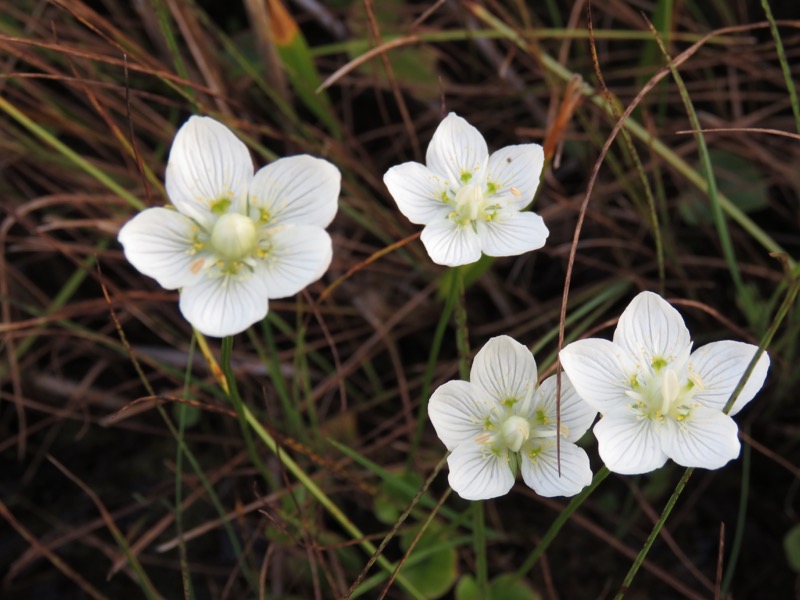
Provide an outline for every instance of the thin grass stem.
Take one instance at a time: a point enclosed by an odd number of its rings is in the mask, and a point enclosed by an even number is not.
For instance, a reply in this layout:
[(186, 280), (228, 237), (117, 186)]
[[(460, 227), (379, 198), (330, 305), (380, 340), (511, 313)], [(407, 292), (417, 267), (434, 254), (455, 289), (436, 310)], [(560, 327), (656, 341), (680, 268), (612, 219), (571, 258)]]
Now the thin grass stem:
[(534, 550), (515, 573), (515, 577), (522, 578), (533, 568), (571, 516), (610, 473), (610, 472), (604, 465), (593, 477), (592, 483), (571, 499), (567, 505), (554, 520), (549, 528), (542, 537)]
[(693, 472), (695, 468), (691, 467), (686, 469), (669, 499), (660, 517), (654, 526), (646, 541), (624, 579), (619, 591), (615, 597), (615, 600), (621, 600), (630, 587), (638, 571), (667, 520)]

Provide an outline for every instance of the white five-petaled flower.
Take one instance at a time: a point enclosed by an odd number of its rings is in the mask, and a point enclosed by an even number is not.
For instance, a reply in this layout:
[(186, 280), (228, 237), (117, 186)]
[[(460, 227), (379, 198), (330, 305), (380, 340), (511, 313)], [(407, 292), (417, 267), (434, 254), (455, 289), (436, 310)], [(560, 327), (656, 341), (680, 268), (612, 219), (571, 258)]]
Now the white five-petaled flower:
[[(630, 303), (621, 316), (612, 341), (594, 338), (576, 341), (563, 348), (560, 354), (561, 363), (580, 396), (603, 416), (594, 428), (602, 459), (610, 471), (625, 474), (646, 473), (662, 466), (668, 458), (683, 466), (717, 469), (738, 456), (740, 448), (737, 424), (722, 411), (757, 350), (756, 346), (734, 341), (721, 341), (708, 344), (692, 352), (690, 335), (679, 312), (658, 295), (650, 292), (642, 292)], [(763, 353), (729, 413), (734, 415), (745, 406), (762, 387), (769, 365), (768, 355)]]
[(341, 176), (337, 168), (325, 160), (302, 155), (278, 159), (255, 173), (248, 149), (227, 127), (209, 117), (192, 116), (177, 132), (169, 156), (165, 180), (167, 194), (174, 208), (149, 208), (138, 214), (118, 232), (128, 260), (141, 272), (156, 279), (164, 289), (180, 289), (180, 310), (188, 321), (202, 334), (220, 337), (237, 334), (267, 315), (268, 299), (293, 295), (321, 277), (332, 260), (332, 242), (325, 228), (336, 215)]
[(428, 412), (438, 436), (451, 452), (448, 458), (450, 486), (462, 497), (469, 500), (489, 499), (506, 494), (514, 485), (516, 470), (520, 469), (524, 482), (541, 496), (572, 496), (591, 482), (592, 476), (586, 452), (575, 443), (589, 427), (598, 413), (579, 398), (566, 377), (562, 377), (561, 410), (560, 476), (558, 471), (556, 377), (550, 377), (537, 387), (537, 365), (529, 350), (508, 336), (499, 336), (489, 340), (474, 358), (469, 381), (450, 381), (438, 388), (430, 398)]
[(489, 155), (486, 142), (478, 130), (454, 113), (450, 113), (441, 123), (432, 137), (426, 153), (426, 165), (410, 162), (391, 167), (383, 178), (400, 211), (413, 223), (425, 225), (420, 238), (432, 260), (438, 264), (455, 266), (473, 263), (481, 257), (481, 252), (497, 257), (518, 255), (542, 247), (549, 233), (541, 217), (533, 212), (519, 212), (532, 201), (538, 186), (544, 162), (543, 148), (536, 144), (510, 145)]

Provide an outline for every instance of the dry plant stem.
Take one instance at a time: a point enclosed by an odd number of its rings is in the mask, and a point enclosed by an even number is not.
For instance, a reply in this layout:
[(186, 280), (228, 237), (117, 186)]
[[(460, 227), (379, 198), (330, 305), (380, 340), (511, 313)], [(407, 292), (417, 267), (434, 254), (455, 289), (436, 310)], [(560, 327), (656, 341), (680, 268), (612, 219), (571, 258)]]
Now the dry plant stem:
[[(181, 449), (185, 454), (219, 516), (230, 542), (235, 555), (242, 565), (242, 570), (252, 589), (257, 590), (257, 580), (250, 570), (245, 560), (240, 543), (221, 503), (198, 461), (185, 442), (179, 435), (163, 406), (158, 402), (156, 409)], [(157, 397), (155, 391), (143, 371), (141, 365), (135, 355), (113, 308), (110, 296), (106, 287), (102, 280), (102, 274), (98, 266), (98, 272), (101, 278), (101, 288), (120, 340), (128, 355), (141, 382), (151, 397)], [(219, 372), (219, 368), (210, 352), (204, 337), (198, 334), (198, 343), (209, 361), (209, 366), (213, 373)], [(225, 378), (221, 376), (217, 378), (224, 384)]]
[(571, 499), (555, 519), (534, 550), (515, 573), (515, 578), (523, 578), (535, 565), (555, 538), (563, 526), (577, 509), (611, 472), (604, 466), (594, 476), (591, 484)]
[(667, 62), (673, 77), (677, 85), (691, 124), (698, 132), (695, 136), (701, 163), (706, 180), (708, 194), (721, 247), (727, 263), (728, 269), (735, 285), (739, 299), (743, 300), (747, 297), (739, 269), (729, 231), (719, 199), (719, 194), (708, 149), (703, 135), (700, 131), (701, 127), (698, 117), (686, 87), (674, 62), (656, 29), (649, 20), (645, 17), (646, 22)]
[(699, 130), (689, 129), (691, 130), (680, 130), (675, 132), (675, 134), (695, 134), (699, 132), (706, 133), (761, 133), (789, 138), (800, 141), (800, 135), (789, 132), (766, 128), (744, 128), (733, 127), (731, 128), (706, 128)]
[(664, 525), (693, 472), (695, 468), (691, 467), (686, 469), (683, 475), (676, 486), (663, 511), (661, 516), (654, 526), (644, 545), (623, 581), (619, 591), (615, 597), (615, 600), (621, 600), (630, 587), (634, 578), (645, 558)]
[[(651, 147), (652, 151), (704, 193), (708, 193), (707, 181), (685, 161), (658, 139), (653, 138), (650, 132), (629, 117), (646, 95), (663, 79), (670, 74), (670, 67), (665, 67), (646, 83), (618, 120), (604, 145), (592, 171), (580, 212), (569, 260), (567, 282), (571, 277), (571, 272), (583, 218), (602, 164), (611, 145), (622, 128), (626, 128), (638, 139)], [(760, 244), (769, 251), (785, 255), (790, 268), (795, 268), (795, 262), (786, 251), (723, 194), (718, 194), (718, 201), (723, 210)], [(722, 28), (709, 33), (675, 58), (670, 66), (677, 68), (691, 57), (711, 39), (717, 36), (769, 27), (769, 23), (763, 22), (754, 24)], [(521, 35), (480, 6), (471, 4), (471, 9), (476, 15), (523, 49), (528, 51), (528, 44)], [(535, 56), (545, 68), (567, 82), (575, 75), (544, 52), (539, 52)], [(605, 99), (586, 83), (581, 91), (591, 102), (613, 117), (613, 111)], [(787, 25), (800, 26), (800, 22), (790, 20)]]
[(52, 550), (47, 545), (43, 544), (28, 530), (20, 523), (16, 519), (0, 499), (0, 517), (3, 517), (19, 534), (24, 539), (43, 556), (65, 576), (75, 582), (82, 591), (95, 600), (108, 600), (108, 598), (102, 594), (87, 581), (77, 572), (68, 565)]
[[(170, 22), (169, 9), (164, 0), (150, 0), (154, 6), (160, 29), (172, 58), (175, 70), (180, 77), (187, 82), (191, 80), (189, 73), (184, 62)], [(183, 91), (187, 100), (192, 104), (195, 109), (199, 109), (200, 107), (197, 102), (196, 95), (191, 85), (183, 85)]]
[[(390, 60), (388, 54), (382, 52), (381, 56), (390, 86), (406, 129), (406, 132), (411, 143), (415, 159), (420, 163), (422, 160), (422, 154), (415, 128), (410, 115), (398, 83)], [(380, 29), (373, 8), (373, 0), (363, 0), (367, 14), (371, 31), (377, 40), (379, 46), (383, 44)]]
[[(367, 540), (364, 535), (330, 499), (290, 456), (279, 449), (274, 439), (264, 428), (250, 411), (243, 403), (242, 408), (244, 417), (248, 424), (268, 448), (297, 479), (317, 500), (354, 540), (361, 540), (357, 543), (370, 555), (375, 554), (377, 549), (374, 544)], [(397, 575), (397, 581), (410, 596), (418, 600), (423, 600), (424, 596), (404, 577)], [(394, 570), (395, 566), (383, 556), (379, 556), (377, 562), (386, 572), (391, 574)]]
[(118, 528), (102, 502), (95, 492), (49, 453), (46, 458), (60, 471), (83, 491), (95, 505), (101, 515), (106, 526), (112, 534), (119, 547), (125, 555), (128, 561), (138, 578), (137, 582), (148, 599), (161, 600), (162, 596), (156, 590), (139, 561), (131, 551), (126, 538)]
[[(369, 571), (390, 541), (394, 538), (402, 525), (423, 496), (424, 496), (433, 481), (446, 463), (447, 457), (447, 453), (437, 464), (420, 489), (400, 516), (390, 531), (381, 542), (376, 551), (370, 558), (365, 566), (351, 585), (345, 595), (345, 599), (349, 599), (363, 581)], [(424, 532), (433, 515), (437, 514), (439, 505), (431, 514), (422, 531)], [(407, 553), (409, 555), (414, 546), (412, 545)], [(450, 491), (449, 488), (444, 497), (446, 498)], [(398, 563), (398, 571), (402, 564)]]
[[(647, 199), (648, 207), (656, 253), (659, 279), (659, 291), (663, 296), (666, 275), (663, 244), (656, 206), (656, 200), (640, 157), (628, 131), (623, 128), (621, 132), (624, 142), (633, 161)], [(619, 120), (622, 116), (618, 101), (613, 96), (607, 86), (601, 70), (594, 35), (594, 30), (591, 17), (591, 3), (586, 3), (588, 29), (590, 34), (590, 47), (594, 68), (600, 85), (601, 91), (613, 113), (615, 118)]]
[(395, 570), (381, 593), (379, 600), (383, 600), (390, 589), (393, 582), (402, 567), (408, 559), (421, 538), (427, 530), (436, 515), (452, 491), (449, 487), (443, 494), (420, 528), (401, 560), (399, 561)]
[(714, 593), (715, 591), (714, 600), (719, 600), (721, 597), (720, 592), (723, 567), (724, 550), (725, 528), (724, 522), (720, 522), (718, 550), (718, 557)]
[(346, 273), (342, 275), (324, 289), (315, 303), (319, 305), (330, 296), (333, 291), (346, 280), (353, 276), (356, 273), (375, 261), (391, 252), (404, 246), (420, 237), (421, 231), (415, 233), (394, 243), (388, 245), (369, 256), (369, 257), (348, 269)]
[[(473, 39), (505, 39), (509, 37), (507, 33), (496, 29), (486, 30), (468, 29), (470, 30), (427, 31), (398, 37), (384, 36), (387, 41), (362, 53), (335, 71), (317, 88), (317, 92), (327, 89), (352, 71), (376, 57), (390, 50), (418, 43), (429, 43), (463, 41)], [(525, 30), (520, 33), (528, 38), (538, 40), (554, 39), (571, 40), (589, 38), (589, 32), (583, 29), (568, 29), (538, 28), (534, 30)], [(624, 30), (601, 30), (594, 33), (595, 39), (610, 40), (652, 40), (649, 32)], [(313, 56), (326, 56), (334, 54), (346, 53), (354, 46), (352, 41), (318, 46), (312, 49)], [(698, 34), (672, 32), (671, 41), (696, 42), (706, 37)], [(713, 35), (707, 40), (709, 44), (726, 45), (733, 45), (742, 40), (731, 40)]]

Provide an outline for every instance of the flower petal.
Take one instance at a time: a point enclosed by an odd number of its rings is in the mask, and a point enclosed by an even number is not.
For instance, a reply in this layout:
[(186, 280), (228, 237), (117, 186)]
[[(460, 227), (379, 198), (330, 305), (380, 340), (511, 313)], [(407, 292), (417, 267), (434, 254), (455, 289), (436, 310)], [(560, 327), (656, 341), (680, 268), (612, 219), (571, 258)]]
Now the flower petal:
[(606, 414), (595, 426), (593, 430), (599, 444), (598, 450), (601, 458), (610, 471), (622, 474), (638, 474), (650, 472), (664, 465), (668, 458), (661, 446), (660, 428), (650, 419), (640, 419), (638, 415), (630, 411), (624, 410)]
[(266, 211), (268, 215), (268, 222), (273, 225), (290, 223), (312, 225), (324, 228), (332, 221), (337, 211), (341, 182), (341, 175), (338, 169), (328, 161), (307, 155), (299, 155), (281, 158), (258, 170), (251, 183), (249, 193), (250, 206)]
[(432, 137), (426, 153), (426, 163), (428, 168), (436, 174), (449, 178), (451, 184), (458, 187), (474, 177), (481, 176), (488, 160), (488, 150), (485, 140), (478, 130), (465, 120), (454, 113), (450, 113), (440, 124)]
[(438, 218), (445, 218), (453, 209), (452, 205), (444, 202), (449, 186), (448, 182), (425, 166), (415, 162), (408, 162), (390, 168), (384, 176), (384, 182), (402, 214), (415, 224), (427, 224)]
[(537, 380), (537, 365), (529, 349), (510, 337), (505, 335), (491, 338), (475, 356), (470, 373), (470, 381), (498, 403), (508, 400), (524, 401), (534, 393)]
[(460, 226), (450, 219), (443, 218), (433, 221), (425, 226), (421, 235), (421, 240), (432, 261), (440, 265), (455, 266), (473, 263), (480, 259), (481, 251), (479, 238), (470, 226)]
[(484, 432), (484, 421), (490, 415), (497, 404), (492, 398), (486, 397), (484, 393), (470, 382), (455, 380), (446, 383), (436, 389), (430, 398), (428, 406), (428, 414), (439, 438), (445, 445), (451, 451), (461, 444), (475, 444), (475, 438)]
[(535, 144), (524, 144), (504, 147), (490, 155), (487, 167), (486, 178), (489, 189), (497, 196), (501, 196), (507, 201), (509, 206), (518, 210), (527, 206), (533, 199), (539, 184), (544, 164), (544, 155), (542, 146)]
[(631, 389), (630, 381), (635, 369), (630, 359), (621, 348), (606, 339), (590, 338), (570, 343), (561, 350), (559, 357), (565, 371), (580, 397), (598, 411), (603, 412), (613, 409), (627, 406), (631, 401), (625, 392)]
[(688, 467), (699, 467), (709, 469), (718, 469), (739, 455), (740, 447), (738, 436), (738, 427), (731, 417), (716, 409), (700, 406), (694, 408), (686, 419), (679, 422), (673, 419), (668, 419), (662, 433), (662, 446), (665, 453), (678, 464)]
[(498, 455), (485, 451), (482, 446), (475, 444), (467, 444), (457, 446), (448, 457), (449, 473), (449, 482), (454, 491), (466, 500), (483, 500), (505, 495), (513, 486), (515, 478), (508, 464), (508, 457), (504, 454)]
[(623, 312), (614, 334), (613, 341), (621, 346), (633, 357), (645, 362), (648, 369), (654, 359), (662, 359), (671, 362), (685, 354), (692, 344), (689, 332), (680, 313), (660, 296), (654, 293), (645, 291), (637, 295)]
[(243, 271), (235, 276), (210, 273), (195, 284), (182, 289), (180, 297), (180, 308), (183, 315), (197, 330), (208, 336), (223, 337), (239, 333), (266, 316), (268, 307), (267, 290), (262, 279)]
[[(708, 344), (694, 351), (689, 358), (689, 371), (698, 375), (702, 381), (702, 387), (692, 398), (704, 405), (721, 411), (744, 373), (757, 350), (757, 346), (735, 341), (721, 341)], [(762, 387), (770, 364), (769, 356), (764, 351), (728, 415), (735, 415), (749, 402)]]
[(565, 496), (573, 496), (592, 482), (592, 474), (588, 457), (583, 449), (570, 442), (562, 441), (560, 451), (560, 464), (561, 472), (559, 476), (558, 465), (559, 459), (556, 444), (552, 441), (548, 441), (536, 448), (534, 444), (526, 445), (521, 453), (521, 472), (524, 482), (539, 495), (544, 497)]
[(194, 236), (199, 228), (189, 218), (171, 209), (158, 207), (147, 209), (141, 212), (123, 226), (118, 235), (119, 242), (123, 245), (126, 258), (138, 271), (157, 280), (160, 285), (166, 289), (175, 289), (194, 283), (202, 274), (201, 264), (205, 255), (193, 252)]
[[(561, 421), (562, 429), (566, 428), (566, 435), (565, 439), (569, 442), (575, 442), (582, 437), (592, 424), (598, 412), (580, 397), (566, 374), (562, 374), (561, 403)], [(540, 410), (546, 422), (555, 431), (557, 420), (557, 376), (553, 375), (544, 380), (539, 386), (533, 398), (531, 416)]]
[(498, 210), (492, 221), (476, 220), (477, 232), (481, 245), (481, 249), (486, 255), (498, 257), (519, 255), (540, 248), (544, 245), (549, 233), (541, 216), (532, 212), (518, 212), (510, 208)]
[(256, 266), (256, 274), (264, 283), (268, 298), (284, 298), (295, 294), (320, 278), (329, 267), (332, 259), (332, 241), (327, 232), (320, 227), (309, 225), (289, 225), (268, 229), (267, 249), (267, 257)]
[(224, 125), (209, 117), (192, 116), (177, 132), (170, 151), (165, 178), (166, 191), (172, 204), (182, 213), (194, 219), (209, 230), (215, 218), (211, 212), (213, 203), (222, 200), (230, 200), (230, 211), (243, 212), (247, 199), (248, 187), (253, 176), (253, 163), (247, 147)]

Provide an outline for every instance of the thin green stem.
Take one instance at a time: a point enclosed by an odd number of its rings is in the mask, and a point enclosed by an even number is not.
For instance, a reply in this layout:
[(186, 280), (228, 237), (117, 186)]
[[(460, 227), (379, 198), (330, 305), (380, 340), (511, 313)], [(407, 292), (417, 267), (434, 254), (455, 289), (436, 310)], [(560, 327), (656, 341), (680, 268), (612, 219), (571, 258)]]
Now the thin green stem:
[(724, 413), (728, 414), (735, 403), (761, 356), (770, 345), (774, 336), (791, 308), (794, 304), (800, 287), (800, 274), (794, 274), (791, 284), (777, 313), (767, 332), (759, 345), (758, 351), (755, 354), (723, 409)]
[(695, 468), (691, 467), (686, 469), (681, 479), (676, 486), (663, 511), (659, 519), (654, 526), (643, 547), (637, 556), (633, 564), (629, 570), (614, 600), (621, 600), (629, 588), (634, 578), (645, 559), (649, 551), (659, 534), (693, 472)]
[(7, 100), (0, 96), (0, 110), (5, 112), (22, 126), (61, 154), (82, 170), (91, 176), (136, 209), (142, 210), (146, 205), (120, 185), (104, 172), (77, 153), (44, 128), (30, 119)]
[(473, 515), (474, 521), (473, 542), (476, 559), (476, 579), (478, 590), (479, 598), (488, 598), (489, 585), (488, 584), (488, 569), (485, 520), (484, 509), (484, 503), (479, 501), (473, 504)]
[[(183, 538), (183, 516), (182, 507), (183, 459), (184, 453), (181, 447), (185, 440), (184, 436), (188, 406), (182, 403), (178, 405), (178, 438), (179, 442), (176, 452), (175, 485), (175, 519), (176, 531), (178, 539), (179, 559), (182, 583), (184, 588), (184, 597), (193, 600), (195, 596), (190, 573), (186, 545)], [(196, 342), (196, 336), (192, 336), (187, 358), (187, 366), (184, 378), (183, 397), (188, 398), (190, 393), (191, 370)]]
[[(156, 13), (158, 24), (172, 59), (175, 70), (186, 82), (191, 81), (191, 78), (185, 65), (174, 34), (174, 28), (170, 20), (169, 9), (163, 0), (150, 0)], [(183, 91), (186, 99), (191, 103), (196, 111), (200, 108), (196, 98), (195, 90), (190, 85), (183, 85)]]
[(694, 134), (698, 149), (702, 168), (706, 181), (707, 193), (709, 197), (715, 224), (721, 247), (732, 279), (735, 285), (739, 299), (743, 301), (747, 298), (729, 231), (719, 197), (719, 193), (708, 148), (702, 131), (702, 127), (688, 92), (678, 69), (657, 31), (651, 26), (651, 30), (667, 62), (668, 66), (677, 86), (691, 124), (696, 133)]
[[(53, 314), (65, 305), (75, 294), (88, 275), (91, 269), (97, 261), (97, 256), (110, 245), (110, 238), (101, 238), (97, 243), (95, 252), (86, 256), (83, 261), (72, 273), (60, 290), (53, 298), (47, 308), (35, 316), (47, 316)], [(35, 333), (24, 338), (14, 347), (17, 359), (21, 358), (38, 338), (39, 334)], [(6, 378), (6, 367), (0, 363), (0, 378)]]
[[(647, 201), (647, 208), (651, 224), (655, 246), (659, 279), (659, 286), (663, 293), (665, 282), (665, 268), (663, 244), (654, 195), (643, 164), (629, 132), (622, 128), (621, 134), (629, 155), (639, 176)], [(601, 89), (616, 119), (621, 119), (622, 113), (619, 102), (607, 87), (600, 66), (600, 61), (597, 55), (596, 47), (593, 36), (591, 42), (591, 51), (596, 72)], [(589, 31), (594, 35), (594, 28), (589, 22)]]
[(736, 529), (731, 547), (727, 565), (720, 588), (719, 598), (727, 598), (731, 583), (736, 569), (736, 565), (741, 549), (744, 538), (745, 525), (749, 500), (749, 488), (751, 468), (751, 445), (745, 444), (742, 451), (743, 456), (742, 467), (742, 480), (740, 488), (739, 507), (737, 516)]
[[(364, 535), (332, 501), (287, 453), (279, 449), (274, 439), (259, 422), (246, 405), (242, 405), (243, 413), (245, 420), (266, 446), (297, 479), (317, 500), (363, 550), (370, 556), (376, 553), (377, 548)], [(396, 580), (410, 596), (418, 600), (423, 600), (424, 596), (415, 588), (413, 584), (402, 575), (398, 575)], [(376, 561), (390, 576), (394, 571), (394, 565), (381, 555)]]
[(785, 53), (781, 38), (769, 4), (768, 0), (762, 0), (761, 5), (770, 24), (770, 30), (775, 43), (779, 61), (786, 83), (795, 120), (798, 133), (800, 133), (800, 104), (795, 85), (792, 79), (791, 71)]
[(516, 578), (523, 578), (532, 569), (555, 538), (563, 526), (577, 509), (611, 472), (607, 469), (604, 465), (595, 475), (590, 485), (582, 490), (578, 495), (574, 496), (563, 510), (558, 515), (542, 538), (534, 550), (515, 573)]
[(464, 267), (457, 267), (455, 275), (453, 279), (454, 283), (451, 293), (456, 295), (455, 310), (456, 332), (456, 341), (458, 353), (458, 358), (459, 374), (462, 380), (469, 380), (469, 366), (468, 362), (470, 353), (468, 336), (467, 317), (464, 288)]
[[(259, 589), (258, 580), (247, 562), (238, 538), (230, 522), (228, 514), (198, 461), (178, 431), (164, 408), (159, 402), (155, 404), (156, 409), (183, 453), (187, 458), (217, 513), (229, 539), (233, 551), (239, 563), (241, 570), (251, 589), (255, 593)], [(145, 375), (141, 365), (132, 350), (125, 333), (112, 310), (112, 313), (122, 345), (127, 351), (128, 355), (141, 382), (151, 397), (157, 397), (156, 392)], [(101, 338), (97, 341), (104, 341), (106, 338)]]
[(449, 294), (443, 308), (431, 343), (431, 347), (423, 379), (420, 395), (420, 403), (417, 415), (417, 421), (406, 465), (411, 468), (414, 462), (427, 418), (427, 409), (431, 386), (445, 333), (455, 305), (456, 295)]

